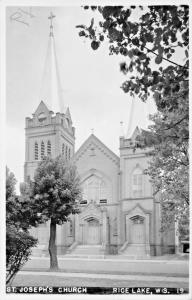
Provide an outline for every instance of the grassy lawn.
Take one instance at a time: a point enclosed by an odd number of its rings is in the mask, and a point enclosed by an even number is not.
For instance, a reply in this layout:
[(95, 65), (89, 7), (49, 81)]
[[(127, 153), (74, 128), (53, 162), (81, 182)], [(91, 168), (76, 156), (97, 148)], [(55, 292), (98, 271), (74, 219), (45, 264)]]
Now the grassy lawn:
[(168, 279), (164, 282), (143, 281), (134, 281), (106, 279), (86, 278), (76, 277), (72, 278), (62, 277), (64, 278), (51, 275), (37, 275), (39, 274), (31, 275), (24, 275), (17, 275), (12, 284), (12, 286), (71, 286), (104, 287), (157, 287), (184, 288), (188, 288), (188, 283), (184, 282), (178, 283), (169, 282)]

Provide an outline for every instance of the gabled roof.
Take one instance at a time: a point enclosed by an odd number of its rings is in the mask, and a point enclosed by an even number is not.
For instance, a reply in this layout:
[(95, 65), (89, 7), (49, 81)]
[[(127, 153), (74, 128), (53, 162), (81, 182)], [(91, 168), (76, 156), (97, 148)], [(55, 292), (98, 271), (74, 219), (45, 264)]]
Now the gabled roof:
[(103, 143), (93, 134), (91, 134), (88, 138), (82, 145), (75, 154), (74, 156), (74, 160), (77, 161), (87, 150), (92, 144), (98, 149), (99, 149), (111, 160), (116, 164), (119, 165), (119, 161), (120, 161), (119, 157), (113, 152)]
[(45, 112), (43, 113), (48, 114), (50, 110), (48, 108), (44, 102), (42, 101), (41, 101), (36, 110), (34, 114), (37, 115), (42, 112)]

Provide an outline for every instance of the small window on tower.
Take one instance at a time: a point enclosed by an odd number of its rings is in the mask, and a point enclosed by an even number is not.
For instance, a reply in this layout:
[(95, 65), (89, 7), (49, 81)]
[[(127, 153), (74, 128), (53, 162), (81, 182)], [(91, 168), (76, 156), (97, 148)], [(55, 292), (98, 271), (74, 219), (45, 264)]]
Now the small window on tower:
[(35, 152), (34, 150), (35, 157), (35, 160), (38, 160), (38, 144), (39, 143), (35, 142), (35, 150), (34, 148)]
[(51, 142), (49, 140), (47, 143), (47, 155), (51, 155)]
[(43, 140), (41, 143), (41, 158), (42, 160), (45, 155), (45, 146)]
[(71, 149), (69, 147), (68, 153), (68, 157), (70, 161), (71, 155)]

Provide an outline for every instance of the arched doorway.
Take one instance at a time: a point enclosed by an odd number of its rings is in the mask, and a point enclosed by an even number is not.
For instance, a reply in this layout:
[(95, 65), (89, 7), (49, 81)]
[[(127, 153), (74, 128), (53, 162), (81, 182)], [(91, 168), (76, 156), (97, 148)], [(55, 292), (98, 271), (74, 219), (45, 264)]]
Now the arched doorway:
[(145, 244), (145, 228), (144, 217), (138, 215), (136, 216), (135, 216), (130, 219), (131, 221), (131, 227), (130, 238), (130, 242), (131, 244), (135, 244), (140, 245)]
[(96, 245), (100, 244), (100, 225), (98, 220), (94, 218), (90, 218), (86, 220), (86, 230), (85, 243), (89, 245)]

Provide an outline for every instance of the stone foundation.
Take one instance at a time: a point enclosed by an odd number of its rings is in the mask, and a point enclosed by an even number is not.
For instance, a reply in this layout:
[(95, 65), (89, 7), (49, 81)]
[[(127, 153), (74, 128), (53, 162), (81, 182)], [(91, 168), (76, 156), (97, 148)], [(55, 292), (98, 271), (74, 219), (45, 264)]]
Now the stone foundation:
[[(150, 245), (150, 256), (161, 256), (167, 254), (174, 254), (176, 253), (176, 249), (175, 245)], [(38, 245), (38, 246), (33, 248), (32, 251), (32, 256), (39, 257), (47, 257), (49, 256), (48, 245)], [(119, 253), (120, 246), (118, 245), (113, 244), (109, 245), (106, 245), (104, 252), (105, 255), (118, 255)], [(63, 255), (68, 254), (68, 250), (70, 246), (58, 245), (57, 246), (57, 254), (59, 255)]]
[(105, 249), (105, 254), (108, 255), (117, 255), (118, 253), (118, 245), (107, 245)]
[(162, 245), (150, 245), (150, 256), (161, 256), (163, 253)]
[(174, 254), (176, 253), (176, 249), (175, 245), (150, 245), (150, 256), (161, 256), (167, 254)]
[(163, 256), (165, 254), (175, 254), (176, 253), (176, 249), (175, 245), (165, 245), (163, 246), (162, 247), (162, 252)]

